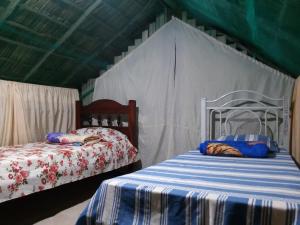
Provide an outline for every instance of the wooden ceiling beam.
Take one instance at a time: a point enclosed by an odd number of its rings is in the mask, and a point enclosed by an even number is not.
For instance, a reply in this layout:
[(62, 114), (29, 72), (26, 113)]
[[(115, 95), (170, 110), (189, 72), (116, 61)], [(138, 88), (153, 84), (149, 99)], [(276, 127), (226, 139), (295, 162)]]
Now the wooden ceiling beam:
[(21, 7), (20, 8), (27, 11), (31, 12), (44, 18), (53, 23), (55, 23), (55, 24), (65, 28), (66, 29), (68, 29), (69, 25), (70, 24), (63, 23), (57, 20), (52, 17), (45, 14), (24, 4), (23, 4), (19, 6)]
[[(18, 62), (16, 60), (7, 58), (0, 56), (0, 61), (8, 62), (9, 63), (14, 64), (18, 64)], [(57, 69), (49, 69), (43, 68), (44, 71), (51, 72), (61, 72), (60, 70), (56, 68)], [(34, 65), (26, 63), (21, 63), (20, 65), (23, 67), (32, 68)], [(95, 70), (96, 69), (92, 69), (88, 67), (87, 68), (90, 72), (94, 72)]]
[(27, 81), (38, 69), (47, 59), (53, 52), (63, 44), (65, 40), (69, 38), (73, 33), (83, 22), (92, 12), (96, 7), (102, 3), (102, 0), (96, 0), (93, 4), (89, 6), (86, 10), (80, 17), (67, 31), (53, 46), (53, 48), (44, 55), (30, 71), (29, 74), (28, 72), (23, 80), (23, 81)]
[[(56, 20), (49, 16), (23, 4), (19, 7), (21, 8), (34, 13), (48, 20), (49, 21), (66, 29), (69, 27), (68, 25)], [(97, 23), (102, 26), (105, 27), (106, 30), (111, 33), (115, 33), (115, 28), (113, 28), (107, 25), (98, 18), (93, 15), (90, 15), (95, 23)], [(99, 37), (100, 38), (102, 37), (96, 36), (93, 37), (86, 35), (86, 37), (90, 38), (90, 39), (98, 41)], [(74, 3), (72, 3), (68, 0), (59, 0), (62, 1), (66, 4), (71, 4), (76, 7)], [(76, 29), (83, 32), (81, 33), (88, 33), (88, 31), (84, 29), (80, 28)], [(83, 12), (85, 11), (83, 9), (79, 9)], [(129, 40), (127, 39), (129, 38), (125, 37), (126, 40)], [(12, 22), (11, 20), (10, 22)], [(30, 29), (29, 27), (28, 29)]]
[[(8, 43), (19, 46), (32, 50), (44, 53), (48, 51), (48, 50), (34, 46), (22, 43), (22, 42), (17, 41), (13, 40), (0, 36), (0, 40), (5, 42)], [(72, 57), (56, 53), (54, 53), (52, 54), (58, 57), (60, 57), (70, 60), (75, 61), (76, 63), (80, 62), (80, 60)]]
[[(112, 33), (114, 33), (116, 29), (115, 27), (112, 27), (101, 21), (100, 18), (99, 18), (95, 15), (91, 14), (90, 16), (93, 20), (95, 22), (99, 24), (104, 27), (105, 27), (105, 29)], [(77, 6), (69, 0), (59, 0), (62, 2), (70, 6), (71, 7), (72, 7), (78, 11), (83, 13), (84, 11), (83, 9)], [(105, 2), (106, 1), (102, 2), (105, 3)]]
[[(44, 33), (38, 32), (24, 25), (13, 21), (8, 21), (7, 19), (6, 23), (12, 27), (14, 27), (18, 28), (35, 35), (36, 36), (44, 38), (46, 38), (50, 39), (54, 42), (58, 39), (55, 37)], [(69, 44), (72, 48), (73, 49), (77, 51), (81, 52), (86, 55), (91, 53), (83, 49), (76, 46), (72, 44)], [(85, 35), (84, 38), (86, 38), (92, 41), (96, 41), (98, 40), (87, 35)]]
[(81, 69), (81, 67), (85, 65), (91, 61), (102, 51), (106, 48), (119, 37), (126, 31), (131, 24), (132, 24), (143, 15), (144, 15), (144, 12), (150, 7), (153, 2), (153, 0), (149, 0), (142, 10), (137, 14), (134, 16), (132, 20), (128, 22), (127, 26), (126, 26), (115, 35), (108, 41), (99, 47), (100, 48), (95, 49), (95, 53), (93, 54), (80, 64), (76, 67), (70, 75), (66, 77), (66, 78), (62, 83), (62, 85), (64, 85), (72, 79)]
[(4, 21), (11, 15), (21, 1), (22, 0), (12, 0), (8, 6), (5, 12), (0, 18), (0, 27)]
[(114, 6), (109, 3), (110, 2), (104, 1), (104, 4), (108, 6), (109, 8), (116, 12), (124, 18), (127, 20), (125, 21), (129, 21), (130, 20), (126, 15), (125, 16), (123, 12)]

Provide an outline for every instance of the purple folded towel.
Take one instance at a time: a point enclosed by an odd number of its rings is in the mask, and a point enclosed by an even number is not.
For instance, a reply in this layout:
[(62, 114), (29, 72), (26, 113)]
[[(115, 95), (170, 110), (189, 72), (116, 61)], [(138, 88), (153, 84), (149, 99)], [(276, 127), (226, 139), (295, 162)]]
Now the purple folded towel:
[(50, 132), (52, 133), (48, 133), (47, 136), (47, 141), (51, 143), (60, 143), (60, 141), (58, 137), (59, 137), (66, 134), (67, 133), (59, 132)]

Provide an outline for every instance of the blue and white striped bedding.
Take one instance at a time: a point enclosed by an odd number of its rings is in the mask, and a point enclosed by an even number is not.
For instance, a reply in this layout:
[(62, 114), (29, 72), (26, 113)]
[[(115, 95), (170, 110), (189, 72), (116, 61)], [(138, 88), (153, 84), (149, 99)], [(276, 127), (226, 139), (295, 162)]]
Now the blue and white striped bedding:
[(137, 224), (153, 225), (157, 224), (182, 225), (194, 224), (209, 225), (263, 225), (285, 225), (289, 224), (300, 225), (300, 171), (286, 151), (278, 153), (275, 158), (259, 159), (206, 156), (202, 155), (197, 151), (192, 151), (161, 163), (133, 173), (108, 180), (101, 185), (77, 221), (77, 225), (90, 224), (122, 224), (126, 225)]

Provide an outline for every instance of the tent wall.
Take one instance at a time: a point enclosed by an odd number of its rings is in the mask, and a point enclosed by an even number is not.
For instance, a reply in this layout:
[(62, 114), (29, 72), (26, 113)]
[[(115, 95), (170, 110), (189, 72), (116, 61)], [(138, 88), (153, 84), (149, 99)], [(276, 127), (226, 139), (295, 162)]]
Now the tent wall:
[(171, 105), (173, 100), (174, 88), (175, 45), (175, 40), (172, 26), (165, 25), (163, 29), (156, 33), (109, 70), (96, 80), (94, 94), (94, 100), (105, 98), (112, 99), (120, 102), (126, 104), (129, 99), (135, 99), (139, 108), (139, 120), (138, 124), (139, 134), (139, 148), (142, 152), (142, 160), (145, 165), (149, 165), (155, 159), (161, 160), (168, 157), (169, 153), (165, 151), (157, 151), (161, 149), (169, 149), (169, 143), (165, 140), (168, 140), (172, 130)]
[[(253, 90), (275, 98), (284, 96), (288, 99), (290, 99), (293, 87), (294, 79), (287, 76), (235, 50), (187, 24), (177, 21), (176, 26), (176, 60), (175, 107), (174, 111), (176, 116), (174, 120), (180, 128), (173, 130), (176, 132), (174, 136), (175, 146), (179, 146), (178, 150), (187, 146), (195, 146), (199, 143), (200, 129), (199, 113), (200, 105), (200, 97), (206, 97), (210, 99), (215, 99), (225, 93), (236, 90)], [(185, 135), (188, 136), (181, 140), (180, 137)]]
[(136, 99), (139, 109), (139, 148), (141, 152), (143, 165), (146, 166), (196, 147), (200, 141), (200, 97), (206, 97), (212, 99), (229, 91), (240, 89), (249, 89), (258, 91), (274, 97), (283, 95), (290, 98), (294, 80), (226, 46), (198, 30), (176, 19), (172, 19), (140, 46), (96, 80), (94, 95), (93, 99), (109, 98), (125, 103), (130, 99)]
[(91, 103), (93, 98), (93, 94), (95, 82), (95, 79), (89, 79), (87, 83), (83, 84), (81, 88), (81, 101), (83, 105), (87, 105)]

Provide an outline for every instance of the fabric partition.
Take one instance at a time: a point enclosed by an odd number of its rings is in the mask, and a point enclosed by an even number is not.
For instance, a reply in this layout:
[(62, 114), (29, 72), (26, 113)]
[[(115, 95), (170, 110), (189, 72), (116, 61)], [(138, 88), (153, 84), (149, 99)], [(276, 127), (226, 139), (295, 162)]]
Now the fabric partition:
[(212, 99), (232, 90), (243, 89), (255, 90), (273, 97), (285, 95), (283, 96), (290, 98), (294, 80), (287, 76), (264, 65), (228, 47), (193, 27), (177, 19), (172, 19), (136, 49), (96, 80), (95, 89), (93, 99), (109, 98), (125, 103), (130, 99), (136, 99), (139, 110), (139, 147), (141, 154), (143, 166), (147, 166), (191, 149), (195, 149), (200, 141), (200, 97), (206, 97)]
[(300, 78), (297, 78), (295, 85), (293, 96), (292, 104), (293, 108), (292, 117), (292, 140), (291, 153), (292, 155), (298, 163), (299, 165), (300, 163)]
[(43, 140), (47, 132), (58, 131), (65, 132), (75, 128), (75, 101), (79, 99), (78, 90), (63, 88), (21, 83), (0, 80), (0, 105), (0, 144), (1, 146), (34, 142)]
[(144, 165), (148, 165), (152, 163), (152, 159), (163, 160), (169, 155), (167, 151), (157, 151), (160, 149), (169, 149), (170, 143), (166, 142), (169, 138), (172, 126), (171, 105), (173, 100), (174, 90), (174, 83), (175, 47), (174, 49), (175, 40), (172, 27), (166, 26), (158, 32), (154, 34), (126, 57), (96, 80), (93, 99), (112, 99), (125, 104), (131, 99), (136, 99), (139, 110), (138, 118), (139, 148), (142, 152), (141, 157)]
[[(236, 90), (254, 90), (258, 92), (274, 98), (279, 98), (283, 96), (290, 100), (293, 88), (294, 79), (287, 76), (233, 49), (203, 32), (183, 22), (176, 20), (176, 48), (177, 52), (176, 56), (175, 91), (175, 104), (174, 108), (176, 125), (180, 129), (175, 129), (174, 140), (179, 142), (174, 145), (180, 147), (175, 151), (180, 151), (180, 148), (192, 148), (199, 144), (200, 130), (200, 97), (206, 97), (210, 100), (215, 99), (228, 92)], [(179, 139), (186, 135), (190, 138)]]

